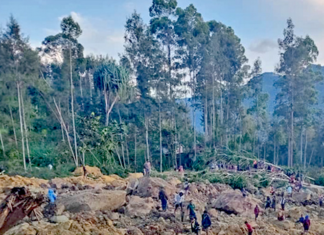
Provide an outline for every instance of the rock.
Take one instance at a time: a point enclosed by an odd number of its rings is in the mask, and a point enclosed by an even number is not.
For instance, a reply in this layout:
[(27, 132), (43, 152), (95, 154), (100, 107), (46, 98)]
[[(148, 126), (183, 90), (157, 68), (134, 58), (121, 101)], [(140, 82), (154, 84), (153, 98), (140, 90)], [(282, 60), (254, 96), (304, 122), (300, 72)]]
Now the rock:
[(138, 179), (143, 177), (143, 173), (129, 173), (128, 177), (125, 179), (128, 179), (133, 178)]
[(218, 217), (218, 213), (217, 210), (212, 208), (213, 209), (208, 210), (209, 215), (213, 218), (217, 218)]
[(144, 235), (141, 230), (135, 227), (130, 227), (129, 229), (128, 227), (126, 234), (129, 235)]
[(177, 192), (176, 188), (169, 183), (164, 180), (160, 178), (146, 177), (144, 177), (139, 179), (139, 183), (137, 188), (135, 192), (135, 195), (142, 197), (153, 197), (158, 198), (158, 194), (160, 189), (160, 187), (164, 187), (165, 191), (168, 196), (172, 196)]
[(307, 192), (294, 192), (292, 195), (292, 200), (296, 202), (303, 203), (306, 201), (311, 199), (311, 193)]
[(117, 190), (115, 191), (104, 191), (103, 193), (99, 194), (89, 191), (80, 191), (73, 195), (66, 195), (58, 199), (58, 203), (65, 205), (65, 210), (73, 213), (77, 213), (83, 211), (110, 210), (114, 210), (120, 207), (126, 203), (126, 192)]
[(55, 179), (51, 179), (49, 182), (49, 183), (52, 188), (61, 189), (68, 188), (72, 187), (72, 184), (66, 181), (65, 179), (61, 178), (53, 178)]
[(136, 178), (132, 178), (128, 180), (128, 184), (126, 189), (127, 193), (127, 195), (131, 195), (134, 194), (134, 193), (136, 190), (138, 186), (139, 182), (140, 181)]
[(253, 217), (253, 212), (256, 205), (260, 203), (259, 201), (250, 197), (243, 197), (240, 191), (236, 190), (236, 191), (231, 190), (233, 191), (228, 191), (221, 194), (217, 199), (212, 201), (212, 207), (218, 210), (220, 210), (224, 211), (229, 214), (241, 215), (242, 216)]
[(132, 196), (129, 198), (129, 202), (127, 206), (126, 207), (127, 215), (132, 216), (144, 216), (150, 213), (154, 206), (154, 203), (152, 198), (141, 198), (137, 196)]
[(63, 215), (59, 215), (61, 216), (54, 216), (49, 219), (51, 221), (49, 222), (56, 223), (63, 223), (69, 221), (69, 218)]
[[(98, 178), (102, 176), (104, 174), (102, 174), (100, 169), (96, 167), (85, 166), (86, 169), (88, 173), (88, 176), (92, 178)], [(73, 173), (73, 175), (78, 176), (83, 176), (84, 173), (83, 168), (83, 167), (78, 167), (78, 169), (77, 167)]]
[(166, 181), (171, 184), (171, 185), (175, 187), (180, 184), (181, 184), (181, 182), (178, 178), (172, 177)]
[(63, 204), (58, 204), (56, 205), (55, 214), (58, 215), (62, 215), (63, 211), (64, 213), (65, 207)]
[(293, 225), (290, 221), (286, 220), (282, 221), (275, 220), (271, 222), (273, 223), (272, 224), (279, 228), (279, 229), (288, 231), (292, 229), (294, 227), (294, 223)]
[(120, 217), (118, 213), (111, 213), (109, 216), (110, 219), (113, 220), (119, 220)]
[(37, 231), (31, 226), (27, 223), (23, 223), (23, 224), (18, 225), (12, 228), (5, 233), (5, 235), (36, 235), (37, 233)]

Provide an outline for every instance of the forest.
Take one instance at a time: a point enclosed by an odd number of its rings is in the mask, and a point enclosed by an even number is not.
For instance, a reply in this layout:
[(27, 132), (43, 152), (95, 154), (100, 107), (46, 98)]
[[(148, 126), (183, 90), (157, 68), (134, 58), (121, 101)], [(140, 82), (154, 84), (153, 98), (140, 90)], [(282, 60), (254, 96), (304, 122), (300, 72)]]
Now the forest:
[[(296, 35), (292, 18), (283, 27), (283, 35), (278, 41), (280, 59), (274, 70), (279, 79), (272, 82), (277, 91), (273, 113), (268, 111), (269, 94), (263, 90), (262, 63), (260, 59), (249, 63), (240, 39), (233, 29), (216, 20), (206, 21), (193, 4), (183, 9), (177, 6), (177, 0), (154, 0), (149, 10), (150, 21), (146, 23), (136, 11), (125, 21), (124, 48), (118, 60), (105, 55), (85, 55), (83, 46), (78, 40), (83, 28), (70, 16), (63, 18), (60, 25), (61, 33), (45, 37), (40, 48), (32, 48), (16, 19), (11, 15), (5, 28), (1, 29), (0, 42), (0, 168), (8, 173), (28, 174), (46, 178), (66, 174), (77, 166), (86, 165), (99, 166), (104, 173), (122, 174), (131, 171), (142, 171), (144, 162), (150, 161), (155, 170), (162, 172), (183, 165), (185, 169), (202, 169), (212, 160), (241, 161), (239, 156), (263, 160), (290, 168), (306, 169), (323, 166), (324, 134), (323, 112), (324, 100), (320, 99), (318, 87), (323, 80), (321, 65), (315, 65), (319, 52), (314, 41), (308, 36)], [(50, 164), (54, 167), (53, 171), (47, 170)]]

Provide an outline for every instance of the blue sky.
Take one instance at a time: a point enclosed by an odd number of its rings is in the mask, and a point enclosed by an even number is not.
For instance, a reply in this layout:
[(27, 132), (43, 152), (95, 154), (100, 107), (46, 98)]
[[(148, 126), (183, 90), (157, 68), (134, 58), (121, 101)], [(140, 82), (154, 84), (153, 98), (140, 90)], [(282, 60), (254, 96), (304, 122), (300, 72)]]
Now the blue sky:
[[(232, 27), (241, 39), (246, 50), (246, 54), (251, 64), (258, 56), (262, 60), (264, 72), (271, 72), (278, 61), (278, 54), (277, 39), (281, 37), (288, 17), (292, 17), (296, 27), (296, 33), (301, 36), (310, 35), (315, 41), (320, 51), (318, 63), (324, 64), (324, 0), (189, 0), (178, 0), (178, 6), (183, 8), (193, 3), (206, 20), (216, 20)], [(148, 9), (151, 4), (152, 0), (54, 0), (0, 0), (0, 26), (4, 27), (11, 13), (18, 19), (24, 34), (29, 36), (31, 45), (38, 46), (45, 37), (58, 32), (60, 20), (63, 16), (71, 14), (80, 24), (83, 30), (83, 34), (80, 38), (80, 42), (84, 45), (86, 53), (101, 54), (112, 56), (118, 59), (118, 54), (123, 52), (124, 25), (127, 17), (135, 10), (141, 14), (145, 22), (149, 21)]]

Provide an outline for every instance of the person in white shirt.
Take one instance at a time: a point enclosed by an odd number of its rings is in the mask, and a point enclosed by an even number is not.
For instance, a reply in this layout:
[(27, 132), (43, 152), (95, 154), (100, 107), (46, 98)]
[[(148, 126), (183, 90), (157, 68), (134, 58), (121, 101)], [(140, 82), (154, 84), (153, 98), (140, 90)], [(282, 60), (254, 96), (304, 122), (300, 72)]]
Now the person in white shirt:
[(180, 206), (181, 213), (183, 213), (183, 208), (184, 196), (183, 192), (181, 192), (175, 195), (175, 208), (174, 213), (175, 215), (177, 210)]

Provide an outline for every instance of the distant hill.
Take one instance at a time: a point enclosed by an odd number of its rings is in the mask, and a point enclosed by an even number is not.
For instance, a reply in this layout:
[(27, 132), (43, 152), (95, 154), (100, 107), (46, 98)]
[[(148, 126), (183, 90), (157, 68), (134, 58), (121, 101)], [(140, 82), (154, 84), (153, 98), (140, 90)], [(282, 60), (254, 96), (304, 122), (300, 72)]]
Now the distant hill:
[[(276, 94), (277, 96), (278, 90), (274, 87), (274, 83), (278, 80), (278, 75), (272, 72), (267, 72), (262, 74), (262, 86), (263, 92), (268, 93), (269, 95), (268, 106), (268, 111), (270, 118), (272, 115), (274, 110), (275, 104)], [(203, 133), (204, 129), (203, 126), (201, 122), (203, 113), (199, 110), (197, 110), (196, 113), (195, 123), (198, 131)], [(323, 104), (324, 100), (324, 82), (319, 82), (316, 86), (318, 93), (318, 102)], [(192, 121), (193, 115), (193, 109), (191, 106), (191, 100), (189, 98), (181, 100), (184, 101), (190, 110), (190, 115)], [(243, 102), (245, 106), (250, 106), (250, 101), (246, 100)], [(323, 75), (324, 77), (324, 67), (321, 68)], [(324, 110), (324, 105), (323, 106), (322, 104), (320, 108)]]

